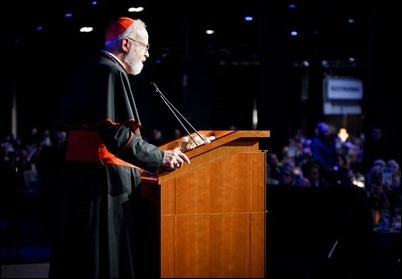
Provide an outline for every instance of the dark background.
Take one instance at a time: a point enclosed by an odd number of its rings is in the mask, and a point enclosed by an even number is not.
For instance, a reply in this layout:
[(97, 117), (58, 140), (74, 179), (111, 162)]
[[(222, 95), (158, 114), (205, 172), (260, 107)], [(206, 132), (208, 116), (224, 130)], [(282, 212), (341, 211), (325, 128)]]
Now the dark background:
[[(149, 84), (153, 81), (197, 130), (216, 129), (229, 129), (233, 124), (239, 129), (259, 129), (271, 131), (271, 138), (261, 146), (279, 152), (289, 136), (301, 127), (309, 137), (318, 121), (327, 121), (339, 128), (343, 125), (352, 135), (366, 134), (372, 126), (382, 127), (397, 160), (401, 162), (399, 96), (400, 56), (395, 33), (400, 20), (391, 1), (376, 2), (347, 0), (329, 1), (277, 1), (255, 0), (238, 2), (230, 1), (123, 1), (99, 0), (97, 6), (92, 6), (90, 1), (38, 1), (12, 1), (2, 12), (3, 73), (1, 111), (2, 138), (12, 131), (11, 119), (12, 97), (15, 93), (17, 105), (17, 135), (21, 136), (35, 126), (41, 129), (56, 128), (58, 104), (65, 85), (75, 68), (97, 50), (102, 48), (105, 27), (112, 20), (120, 16), (139, 17), (146, 22), (150, 36), (150, 56), (141, 74), (133, 78), (135, 96), (143, 125), (143, 134), (148, 135), (154, 127), (161, 128), (166, 138), (179, 125)], [(327, 75), (355, 77), (363, 80), (364, 88), (361, 115), (324, 115), (322, 109), (322, 80)], [(145, 6), (145, 11), (137, 15), (127, 12), (127, 6)], [(252, 126), (252, 109), (255, 101), (258, 111), (258, 127)], [(93, 33), (81, 34), (77, 31), (82, 24), (94, 26)], [(207, 27), (217, 30), (213, 36), (207, 36), (204, 31)], [(253, 22), (242, 21), (247, 14), (255, 17)], [(74, 18), (64, 18), (66, 11), (73, 12)], [(290, 37), (290, 30), (297, 30), (299, 35)], [(347, 18), (354, 18), (354, 24), (347, 24)], [(43, 28), (39, 33), (34, 29), (40, 24)], [(289, 3), (295, 3), (296, 9), (289, 9)], [(323, 66), (323, 61), (327, 61), (329, 66)]]

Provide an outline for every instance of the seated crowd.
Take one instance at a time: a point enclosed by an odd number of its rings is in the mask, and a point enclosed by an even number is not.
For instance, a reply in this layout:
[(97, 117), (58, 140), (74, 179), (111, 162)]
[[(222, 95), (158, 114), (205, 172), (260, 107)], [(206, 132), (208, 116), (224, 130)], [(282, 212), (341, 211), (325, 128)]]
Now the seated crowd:
[[(400, 185), (401, 170), (398, 162), (391, 155), (373, 152), (379, 150), (377, 142), (370, 142), (370, 147), (365, 141), (364, 137), (359, 138), (349, 136), (345, 138), (332, 126), (324, 122), (320, 122), (316, 126), (314, 137), (308, 138), (300, 131), (288, 139), (287, 143), (280, 152), (269, 151), (267, 154), (266, 185), (286, 185), (306, 187), (361, 187), (366, 193), (373, 211), (373, 226), (379, 225), (384, 216), (388, 214), (391, 222), (400, 222), (401, 194)], [(36, 127), (23, 140), (8, 136), (1, 142), (1, 154), (2, 158), (1, 169), (2, 181), (10, 181), (2, 186), (2, 196), (7, 200), (10, 195), (16, 195), (20, 192), (29, 190), (43, 195), (40, 190), (46, 189), (43, 185), (54, 170), (63, 159), (64, 149), (68, 140), (66, 131), (54, 131), (46, 130), (40, 133)], [(372, 135), (380, 143), (381, 130), (373, 127)]]

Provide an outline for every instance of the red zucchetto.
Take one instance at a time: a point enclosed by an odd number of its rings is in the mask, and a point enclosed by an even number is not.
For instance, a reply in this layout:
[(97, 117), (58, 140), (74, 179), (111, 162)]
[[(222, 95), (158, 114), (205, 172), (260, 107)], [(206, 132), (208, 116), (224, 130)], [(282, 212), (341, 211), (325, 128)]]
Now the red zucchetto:
[(108, 41), (116, 37), (125, 31), (134, 21), (133, 19), (126, 17), (120, 17), (120, 18), (110, 24), (106, 31), (106, 35), (105, 40)]

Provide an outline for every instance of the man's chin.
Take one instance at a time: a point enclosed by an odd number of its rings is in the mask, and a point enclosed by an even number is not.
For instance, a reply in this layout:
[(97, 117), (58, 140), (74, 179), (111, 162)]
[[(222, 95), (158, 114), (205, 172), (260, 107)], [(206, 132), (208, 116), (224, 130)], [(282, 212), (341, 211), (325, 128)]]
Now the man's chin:
[(143, 68), (143, 64), (142, 63), (140, 64), (134, 65), (136, 66), (132, 68), (132, 70), (131, 74), (134, 75), (138, 75), (140, 72), (141, 74), (141, 72)]

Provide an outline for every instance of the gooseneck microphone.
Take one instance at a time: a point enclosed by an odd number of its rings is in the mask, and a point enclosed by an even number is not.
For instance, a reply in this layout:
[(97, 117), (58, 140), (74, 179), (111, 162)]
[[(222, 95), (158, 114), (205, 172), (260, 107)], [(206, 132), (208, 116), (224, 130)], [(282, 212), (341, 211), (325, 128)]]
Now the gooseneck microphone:
[(199, 145), (197, 141), (191, 134), (184, 123), (181, 121), (184, 120), (187, 125), (197, 134), (199, 138), (203, 140), (204, 143), (209, 143), (204, 137), (199, 134), (199, 133), (190, 123), (176, 108), (164, 95), (159, 89), (155, 83), (151, 82), (155, 90), (159, 95), (162, 99), (163, 101), (175, 117), (191, 139), (192, 139), (196, 146), (200, 146)]

